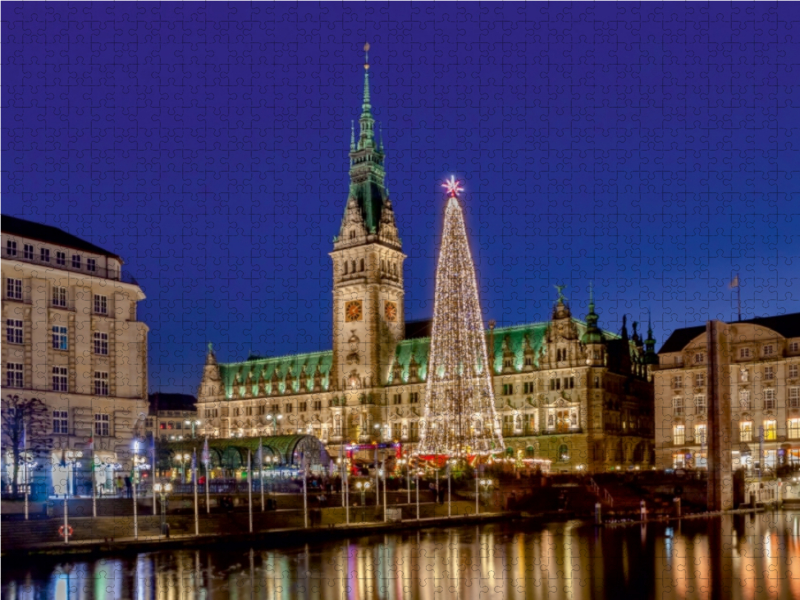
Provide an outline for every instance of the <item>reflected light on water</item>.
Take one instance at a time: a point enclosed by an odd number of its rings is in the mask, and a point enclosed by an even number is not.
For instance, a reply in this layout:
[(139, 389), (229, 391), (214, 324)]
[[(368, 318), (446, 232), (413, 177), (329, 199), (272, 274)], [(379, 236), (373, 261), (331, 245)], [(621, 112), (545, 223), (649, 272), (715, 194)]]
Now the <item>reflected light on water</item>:
[(792, 512), (728, 517), (720, 520), (688, 520), (673, 528), (657, 522), (642, 526), (599, 528), (576, 522), (535, 527), (514, 523), (427, 530), (277, 550), (240, 547), (145, 553), (132, 557), (53, 563), (40, 559), (22, 564), (3, 564), (1, 592), (4, 600), (290, 600), (435, 600), (496, 598), (546, 600), (582, 600), (644, 596), (662, 599), (710, 600), (716, 598), (751, 600), (800, 598), (800, 570), (790, 565), (800, 563), (800, 516)]

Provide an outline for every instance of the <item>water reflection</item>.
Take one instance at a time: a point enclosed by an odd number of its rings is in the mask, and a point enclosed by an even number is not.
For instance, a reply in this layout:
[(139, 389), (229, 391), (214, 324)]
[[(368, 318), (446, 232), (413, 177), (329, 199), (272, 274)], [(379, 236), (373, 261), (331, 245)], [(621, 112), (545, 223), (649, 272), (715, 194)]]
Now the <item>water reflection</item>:
[(800, 512), (728, 517), (724, 519), (603, 529), (575, 522), (534, 528), (513, 524), (437, 529), (280, 550), (248, 548), (146, 553), (137, 556), (54, 564), (37, 559), (27, 566), (3, 564), (2, 597), (9, 600), (276, 600), (302, 598), (325, 600), (429, 600), (499, 597), (513, 599), (579, 600), (594, 598), (644, 597), (711, 600), (728, 598), (748, 600), (800, 598), (800, 569), (791, 570), (792, 561), (800, 561)]

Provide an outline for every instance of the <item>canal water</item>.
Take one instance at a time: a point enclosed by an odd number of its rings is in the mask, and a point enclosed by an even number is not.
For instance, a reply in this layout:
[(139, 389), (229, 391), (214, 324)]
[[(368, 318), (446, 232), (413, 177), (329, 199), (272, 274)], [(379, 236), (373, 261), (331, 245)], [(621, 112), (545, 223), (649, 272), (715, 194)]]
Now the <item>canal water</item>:
[(579, 521), (538, 526), (510, 523), (423, 530), (281, 549), (262, 547), (219, 547), (68, 561), (36, 558), (24, 563), (5, 561), (2, 567), (2, 600), (142, 600), (349, 599), (483, 599), (488, 598), (573, 599), (800, 599), (800, 512), (729, 516), (716, 519), (598, 528)]

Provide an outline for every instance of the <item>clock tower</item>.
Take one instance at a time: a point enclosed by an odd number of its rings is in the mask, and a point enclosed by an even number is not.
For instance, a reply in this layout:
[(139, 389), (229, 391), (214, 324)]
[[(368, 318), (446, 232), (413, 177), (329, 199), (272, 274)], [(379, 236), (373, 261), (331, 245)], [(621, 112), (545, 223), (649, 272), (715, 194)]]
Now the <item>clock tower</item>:
[(385, 180), (383, 144), (376, 141), (370, 101), (369, 64), (365, 59), (364, 90), (358, 140), (351, 129), (349, 193), (340, 229), (330, 254), (333, 264), (333, 345), (332, 386), (345, 392), (348, 404), (362, 400), (366, 403), (386, 381), (396, 345), (404, 336), (403, 253)]

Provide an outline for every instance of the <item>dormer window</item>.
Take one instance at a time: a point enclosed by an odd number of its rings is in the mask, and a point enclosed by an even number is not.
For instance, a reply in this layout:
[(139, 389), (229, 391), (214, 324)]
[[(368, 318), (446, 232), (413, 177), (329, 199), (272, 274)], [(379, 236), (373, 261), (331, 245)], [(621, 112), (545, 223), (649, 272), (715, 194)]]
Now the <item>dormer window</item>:
[(356, 238), (356, 234), (355, 230), (351, 230), (350, 232), (349, 239), (352, 240)]

